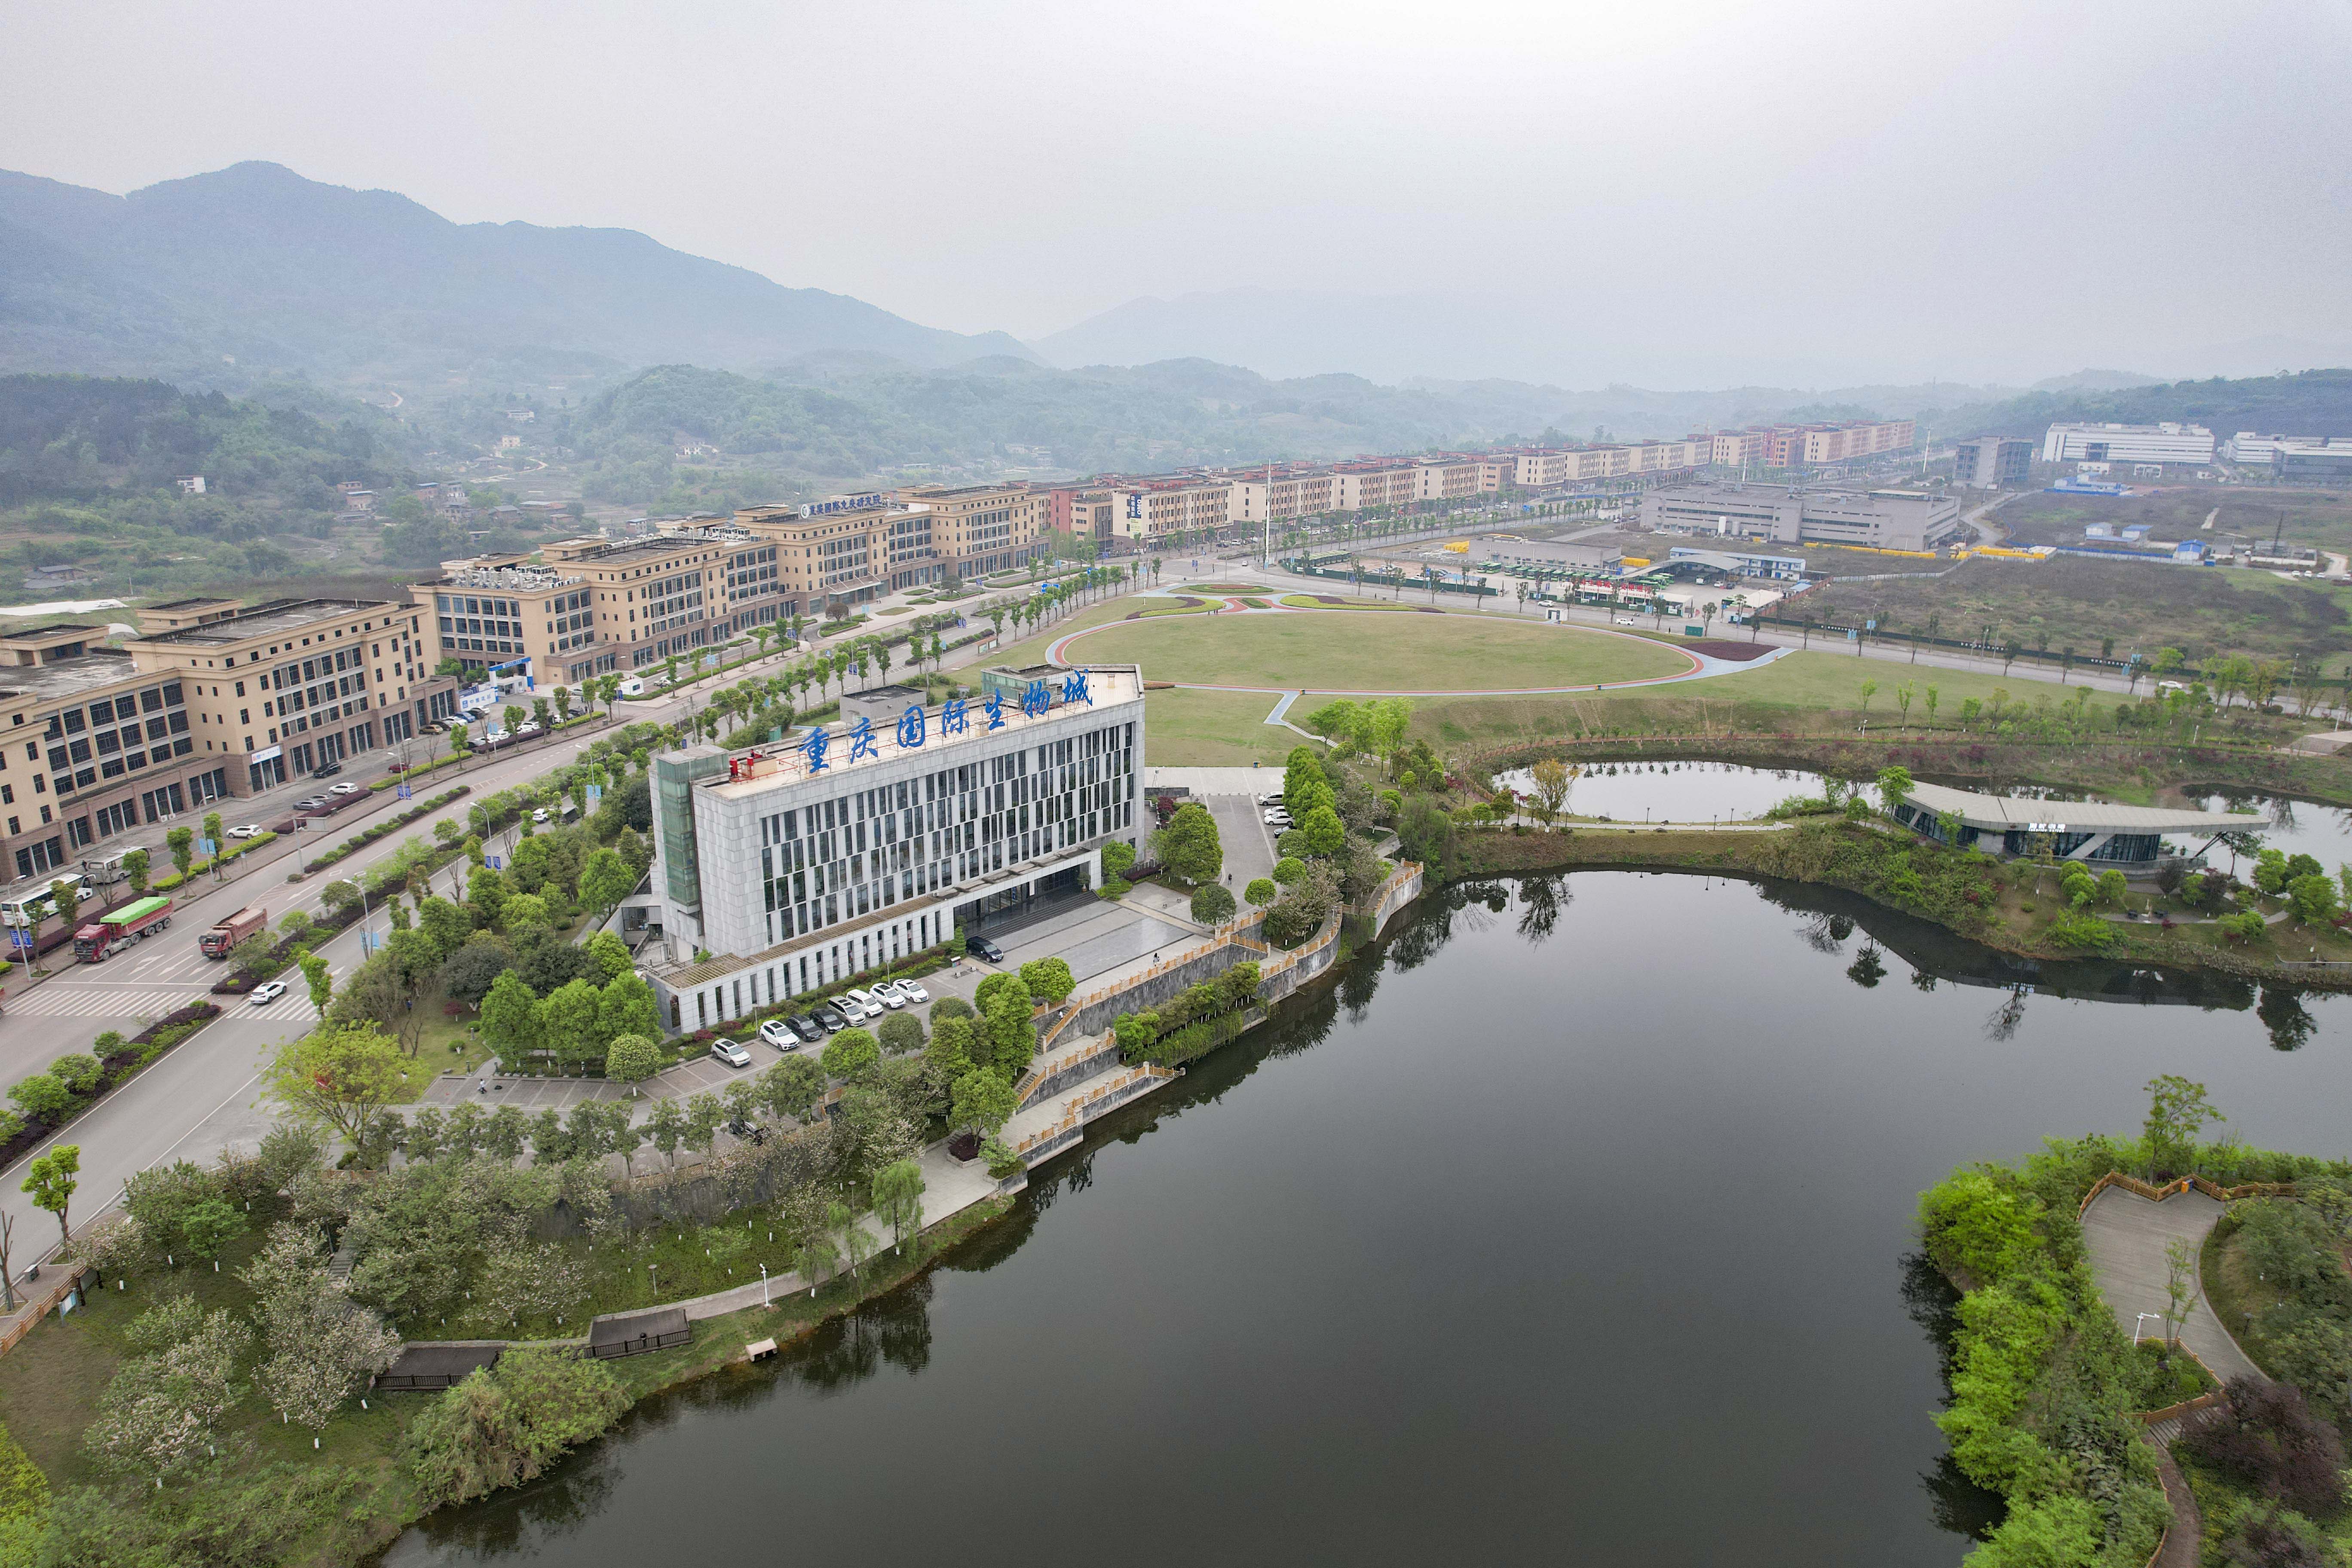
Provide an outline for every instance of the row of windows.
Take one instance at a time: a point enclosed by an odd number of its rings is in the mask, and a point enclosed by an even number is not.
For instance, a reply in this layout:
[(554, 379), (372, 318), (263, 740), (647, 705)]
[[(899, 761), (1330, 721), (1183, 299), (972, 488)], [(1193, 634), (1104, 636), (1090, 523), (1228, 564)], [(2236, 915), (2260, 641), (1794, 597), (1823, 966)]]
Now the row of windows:
[(850, 794), (761, 818), (763, 897), (770, 942), (786, 940), (998, 868), (1008, 863), (1075, 847), (1100, 835), (1132, 826), (1136, 784), (1132, 765), (1132, 725), (1129, 723)]
[(486, 598), (446, 595), (436, 596), (436, 607), (439, 612), (450, 615), (508, 616), (518, 616), (522, 613), (520, 601), (500, 597)]

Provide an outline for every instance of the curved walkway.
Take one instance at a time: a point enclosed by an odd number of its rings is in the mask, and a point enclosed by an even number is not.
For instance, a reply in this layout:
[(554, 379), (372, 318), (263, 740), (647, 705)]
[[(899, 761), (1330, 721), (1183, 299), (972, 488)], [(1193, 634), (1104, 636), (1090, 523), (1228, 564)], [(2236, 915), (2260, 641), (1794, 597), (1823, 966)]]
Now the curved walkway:
[[(2133, 1334), (2140, 1313), (2161, 1315), (2168, 1308), (2167, 1244), (2178, 1237), (2200, 1248), (2225, 1209), (2221, 1202), (2196, 1191), (2174, 1194), (2158, 1204), (2114, 1185), (2099, 1192), (2080, 1220), (2095, 1279), (2124, 1333)], [(2265, 1378), (2225, 1330), (2206, 1300), (2201, 1284), (2181, 1333), (2181, 1342), (2223, 1383), (2242, 1375)], [(2161, 1335), (2164, 1326), (2151, 1318), (2147, 1331)]]
[[(1420, 698), (1510, 697), (1551, 695), (1659, 686), (1733, 674), (1766, 667), (1791, 650), (1778, 647), (1752, 660), (1726, 660), (1649, 637), (1639, 637), (1603, 627), (1578, 626), (1570, 629), (1582, 633), (1622, 637), (1675, 652), (1690, 661), (1689, 668), (1674, 675), (1607, 682), (1528, 688), (1485, 688), (1445, 689), (1370, 689), (1319, 686), (1311, 682), (1303, 689), (1344, 698), (1398, 696)], [(1068, 647), (1086, 637), (1126, 625), (1126, 621), (1114, 621), (1068, 633), (1048, 645), (1044, 657), (1049, 662), (1069, 665)], [(1179, 689), (1249, 694), (1297, 694), (1303, 689), (1173, 681)], [(1242, 607), (1222, 613), (1251, 616), (1375, 614), (1389, 615), (1396, 613), (1274, 607), (1260, 610)], [(1267, 722), (1284, 722), (1279, 714), (1269, 717)]]

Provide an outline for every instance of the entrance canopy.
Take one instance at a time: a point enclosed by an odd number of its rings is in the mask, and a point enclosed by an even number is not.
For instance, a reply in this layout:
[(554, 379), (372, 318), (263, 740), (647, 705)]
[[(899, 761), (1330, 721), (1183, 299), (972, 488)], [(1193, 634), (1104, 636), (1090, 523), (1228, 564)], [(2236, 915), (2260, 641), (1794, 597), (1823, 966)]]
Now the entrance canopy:
[(2266, 828), (2270, 824), (2266, 814), (2153, 808), (2098, 802), (2069, 802), (2016, 798), (1969, 792), (1927, 784), (1914, 784), (1906, 799), (1935, 816), (1958, 815), (1964, 826), (1983, 831), (2065, 834), (2078, 832), (2203, 835)]
[(2226, 832), (2260, 830), (2270, 826), (2268, 815), (2152, 808), (2095, 802), (2067, 802), (2005, 797), (1916, 783), (1894, 812), (1897, 820), (1932, 839), (1944, 840), (1957, 817), (1958, 847), (1975, 847), (2011, 856), (2049, 853), (2063, 858), (2146, 868), (2163, 858), (2166, 833), (2210, 838)]

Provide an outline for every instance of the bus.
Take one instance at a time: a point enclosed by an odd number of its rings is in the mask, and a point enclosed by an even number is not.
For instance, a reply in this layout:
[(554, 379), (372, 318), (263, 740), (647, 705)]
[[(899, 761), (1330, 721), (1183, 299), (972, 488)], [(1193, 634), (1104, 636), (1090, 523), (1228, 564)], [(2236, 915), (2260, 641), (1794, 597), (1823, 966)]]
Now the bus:
[(44, 881), (26, 883), (0, 896), (0, 926), (24, 928), (36, 926), (56, 915), (56, 895), (54, 884), (60, 881), (69, 884), (75, 889), (78, 900), (87, 899), (90, 890), (86, 879), (77, 873), (62, 872), (57, 877)]

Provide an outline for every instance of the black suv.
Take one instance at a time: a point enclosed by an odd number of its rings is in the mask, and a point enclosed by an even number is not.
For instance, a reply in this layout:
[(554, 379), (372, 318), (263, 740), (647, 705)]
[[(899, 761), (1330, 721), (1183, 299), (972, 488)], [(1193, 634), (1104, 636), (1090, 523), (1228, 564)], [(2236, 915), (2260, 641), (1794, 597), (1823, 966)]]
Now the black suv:
[(803, 1043), (814, 1044), (822, 1040), (825, 1033), (821, 1025), (813, 1017), (804, 1014), (790, 1015), (782, 1021)]
[(998, 945), (985, 937), (974, 935), (967, 938), (964, 945), (967, 954), (992, 963), (1002, 964), (1004, 961), (1004, 954)]
[(343, 770), (341, 763), (330, 761), (315, 769), (310, 776), (315, 780), (329, 778), (338, 774)]
[(829, 1002), (818, 1005), (813, 1011), (813, 1017), (826, 1034), (838, 1033), (848, 1026), (847, 1017)]

